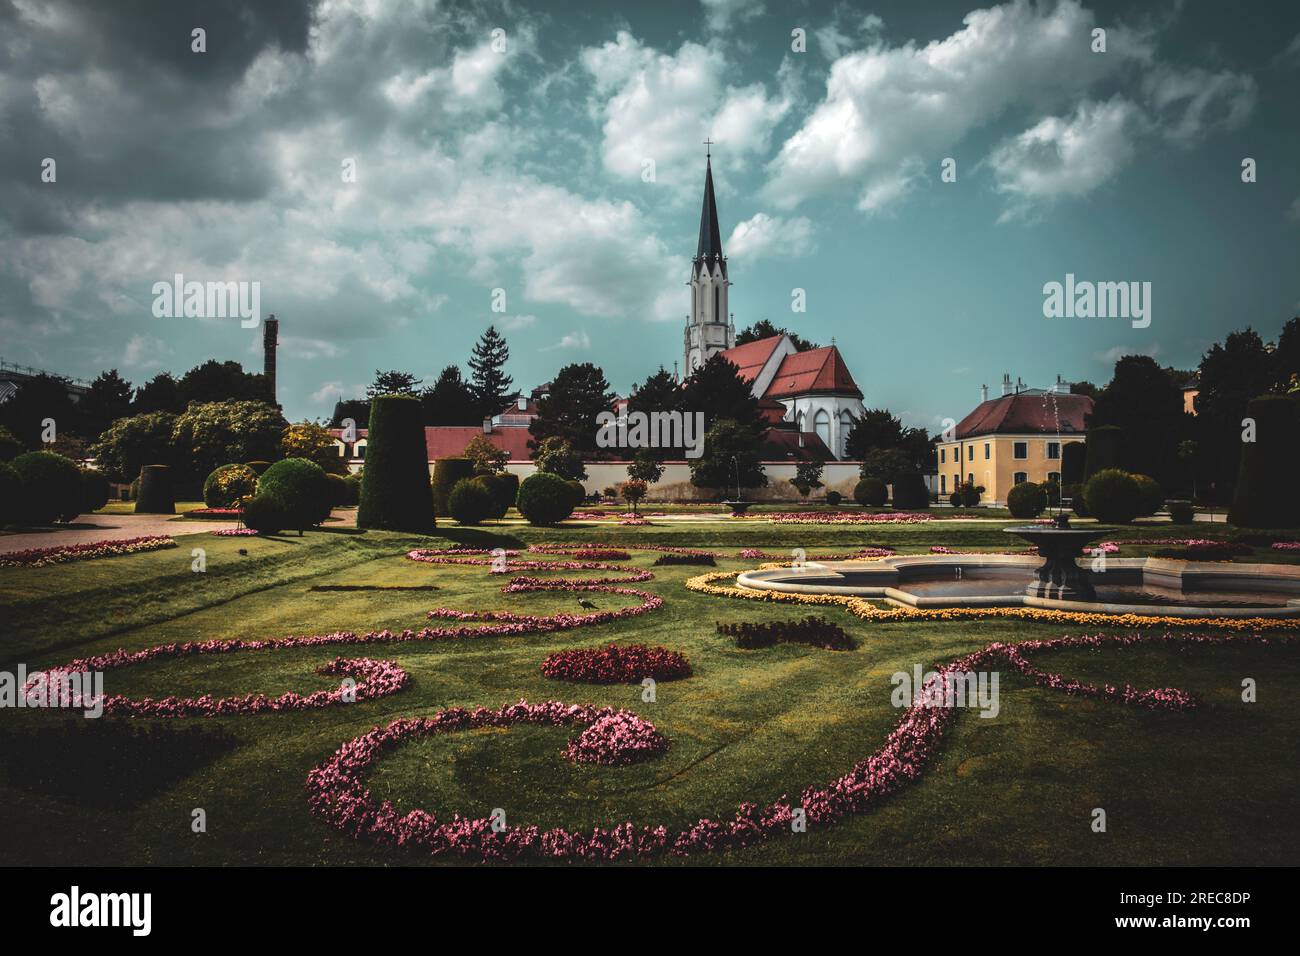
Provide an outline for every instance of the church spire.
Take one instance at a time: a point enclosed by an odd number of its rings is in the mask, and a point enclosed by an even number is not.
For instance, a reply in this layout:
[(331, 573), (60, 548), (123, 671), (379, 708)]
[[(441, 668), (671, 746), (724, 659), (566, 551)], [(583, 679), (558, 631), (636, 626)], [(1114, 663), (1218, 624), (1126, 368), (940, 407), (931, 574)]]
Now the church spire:
[(706, 177), (700, 224), (699, 237), (695, 259), (695, 263), (699, 264), (702, 260), (721, 261), (722, 248), (711, 168), (711, 156), (706, 156)]

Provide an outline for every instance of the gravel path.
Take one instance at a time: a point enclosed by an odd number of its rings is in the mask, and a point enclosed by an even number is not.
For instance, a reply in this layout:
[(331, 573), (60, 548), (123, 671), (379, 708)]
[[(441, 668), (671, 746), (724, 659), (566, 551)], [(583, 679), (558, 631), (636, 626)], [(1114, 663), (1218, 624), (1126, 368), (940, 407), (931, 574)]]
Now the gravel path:
[(71, 528), (66, 530), (23, 533), (0, 536), (0, 552), (24, 550), (64, 545), (85, 544), (106, 540), (158, 535), (182, 536), (238, 527), (238, 521), (171, 520), (173, 516), (161, 515), (130, 515), (92, 514), (78, 517)]

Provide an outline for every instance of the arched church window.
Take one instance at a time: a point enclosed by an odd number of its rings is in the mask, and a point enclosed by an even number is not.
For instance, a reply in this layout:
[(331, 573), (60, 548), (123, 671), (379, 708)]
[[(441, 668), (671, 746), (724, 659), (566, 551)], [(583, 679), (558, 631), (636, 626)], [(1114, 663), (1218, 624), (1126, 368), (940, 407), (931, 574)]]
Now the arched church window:
[(848, 437), (852, 428), (854, 419), (849, 411), (845, 410), (840, 413), (840, 442), (839, 457), (847, 457), (847, 445)]
[(822, 409), (817, 411), (814, 418), (814, 429), (828, 449), (831, 448), (830, 417), (826, 410)]
[(795, 420), (797, 432), (804, 432), (805, 418), (803, 411), (796, 412)]
[(714, 305), (712, 318), (714, 322), (719, 322), (720, 306), (720, 285), (714, 284)]

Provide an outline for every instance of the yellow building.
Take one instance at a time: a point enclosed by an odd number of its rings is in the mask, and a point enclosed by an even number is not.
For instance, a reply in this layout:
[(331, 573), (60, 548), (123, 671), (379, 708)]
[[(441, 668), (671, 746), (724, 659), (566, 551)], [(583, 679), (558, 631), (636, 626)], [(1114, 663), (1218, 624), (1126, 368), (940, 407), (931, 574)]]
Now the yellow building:
[(1019, 482), (1060, 480), (1062, 450), (1065, 445), (1084, 441), (1085, 417), (1092, 411), (1093, 401), (1089, 396), (1070, 394), (1062, 383), (1051, 389), (1029, 389), (1004, 377), (1001, 397), (987, 399), (987, 387), (983, 388), (985, 399), (956, 426), (952, 441), (940, 441), (936, 447), (939, 499), (944, 500), (961, 484), (968, 481), (984, 488), (982, 503), (1004, 505), (1008, 490)]

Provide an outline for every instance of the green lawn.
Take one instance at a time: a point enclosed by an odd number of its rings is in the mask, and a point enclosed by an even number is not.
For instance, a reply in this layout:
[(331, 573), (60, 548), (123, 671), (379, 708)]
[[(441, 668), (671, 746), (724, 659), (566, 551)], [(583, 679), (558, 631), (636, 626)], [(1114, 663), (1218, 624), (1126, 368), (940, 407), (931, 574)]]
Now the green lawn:
[[(682, 587), (699, 568), (664, 567), (642, 587), (665, 598), (663, 609), (617, 624), (540, 636), (241, 653), (152, 663), (106, 673), (106, 691), (137, 696), (303, 692), (338, 684), (312, 670), (338, 654), (395, 659), (413, 676), (409, 688), (383, 699), (306, 713), (156, 722), (160, 737), (103, 755), (94, 740), (125, 719), (93, 721), (39, 710), (4, 710), (0, 738), (12, 755), (0, 767), (0, 802), (7, 823), (0, 863), (62, 863), (74, 846), (78, 863), (178, 864), (415, 863), (424, 856), (373, 846), (333, 832), (309, 813), (303, 791), (306, 774), (345, 741), (380, 723), (453, 705), (495, 707), (522, 697), (625, 706), (653, 722), (672, 742), (666, 756), (624, 769), (573, 765), (560, 757), (568, 732), (533, 727), (463, 733), (407, 745), (378, 764), (371, 789), (399, 805), (479, 817), (504, 807), (509, 822), (586, 828), (628, 820), (678, 827), (825, 783), (876, 749), (900, 715), (890, 704), (892, 672), (941, 663), (991, 642), (1060, 636), (1067, 628), (1021, 622), (867, 624), (833, 608), (821, 611), (857, 637), (858, 649), (842, 653), (788, 645), (742, 652), (714, 632), (715, 622), (800, 618), (805, 609), (702, 596)], [(1001, 714), (994, 720), (963, 712), (925, 776), (863, 817), (740, 852), (694, 857), (696, 863), (1053, 864), (1294, 864), (1300, 835), (1293, 808), (1300, 754), (1299, 648), (1074, 651), (1043, 656), (1041, 666), (1084, 679), (1193, 690), (1205, 703), (1197, 712), (1170, 715), (1064, 696), (1002, 671)], [(409, 547), (604, 540), (708, 547), (734, 555), (738, 548), (853, 547), (879, 543), (919, 552), (934, 544), (965, 548), (1020, 546), (995, 524), (939, 522), (910, 526), (779, 526), (760, 521), (719, 521), (695, 526), (449, 529), (438, 539), (326, 531), (269, 540), (186, 536), (174, 550), (36, 569), (0, 568), (1, 669), (47, 665), (87, 654), (187, 640), (420, 627), (430, 606), (542, 613), (578, 610), (571, 594), (505, 596), (484, 568), (423, 565), (402, 558)], [(686, 681), (659, 684), (656, 703), (642, 703), (640, 687), (567, 684), (543, 679), (537, 665), (552, 650), (614, 641), (660, 644), (686, 653), (696, 673)], [(67, 723), (84, 735), (71, 784), (49, 782), (64, 753), (49, 741)], [(312, 587), (339, 585), (435, 585), (438, 591), (315, 591)], [(1244, 706), (1237, 697), (1243, 676), (1259, 681), (1259, 703)], [(172, 778), (153, 783), (148, 772), (153, 753), (165, 754)], [(207, 550), (207, 573), (190, 571), (190, 548)], [(1108, 833), (1090, 831), (1092, 808), (1107, 809)], [(191, 810), (206, 810), (208, 833), (190, 833)], [(648, 568), (656, 555), (637, 551), (629, 564)], [(721, 568), (753, 566), (732, 557)], [(622, 602), (599, 594), (602, 609)]]

